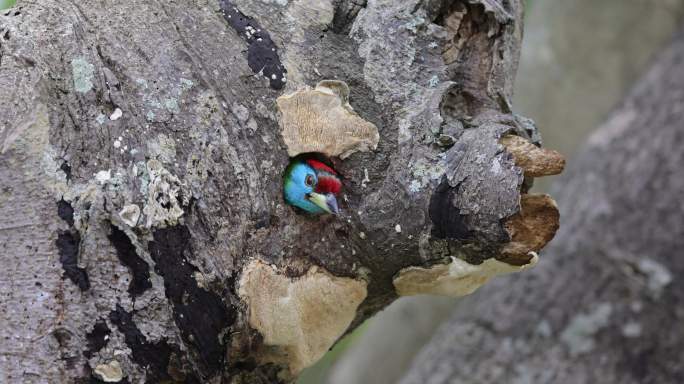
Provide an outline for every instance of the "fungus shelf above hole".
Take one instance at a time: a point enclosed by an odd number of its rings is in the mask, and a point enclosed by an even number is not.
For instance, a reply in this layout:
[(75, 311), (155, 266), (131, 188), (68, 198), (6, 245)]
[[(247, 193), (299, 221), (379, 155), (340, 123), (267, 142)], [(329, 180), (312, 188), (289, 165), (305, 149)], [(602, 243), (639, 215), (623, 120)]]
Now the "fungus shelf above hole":
[(293, 157), (305, 153), (317, 152), (329, 157), (338, 157), (343, 159), (355, 152), (373, 150), (378, 147), (379, 135), (377, 127), (364, 119), (355, 112), (349, 103), (349, 88), (345, 82), (337, 80), (323, 80), (317, 84), (314, 89), (308, 88), (298, 90), (291, 94), (280, 96), (277, 100), (277, 105), (280, 113), (279, 120), (283, 140), (287, 147), (289, 156)]

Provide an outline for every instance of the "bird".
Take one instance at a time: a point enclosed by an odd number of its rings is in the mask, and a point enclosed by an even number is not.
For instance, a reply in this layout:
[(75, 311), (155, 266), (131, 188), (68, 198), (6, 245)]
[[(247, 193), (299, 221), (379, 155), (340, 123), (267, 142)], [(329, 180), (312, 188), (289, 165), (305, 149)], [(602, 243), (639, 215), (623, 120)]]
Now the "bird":
[(338, 214), (339, 210), (336, 197), (341, 192), (342, 184), (338, 175), (333, 169), (322, 162), (314, 159), (295, 159), (288, 166), (284, 175), (284, 181), (283, 192), (285, 201), (290, 205), (300, 208), (310, 214), (318, 215), (321, 214)]

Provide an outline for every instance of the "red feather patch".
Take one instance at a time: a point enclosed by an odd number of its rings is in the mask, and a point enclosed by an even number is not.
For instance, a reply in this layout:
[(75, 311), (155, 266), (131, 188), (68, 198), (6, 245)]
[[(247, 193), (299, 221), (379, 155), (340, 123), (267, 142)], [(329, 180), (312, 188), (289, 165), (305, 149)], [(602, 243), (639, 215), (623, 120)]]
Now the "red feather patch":
[(319, 173), (317, 176), (318, 177), (318, 181), (315, 192), (323, 194), (331, 193), (335, 195), (339, 194), (341, 190), (342, 185), (340, 181), (336, 176), (328, 174)]
[(332, 168), (321, 162), (313, 159), (309, 159), (305, 161), (307, 162), (306, 163), (313, 168), (318, 172), (323, 171), (329, 173), (333, 175), (337, 175), (337, 174)]
[(310, 159), (306, 160), (307, 164), (313, 168), (316, 172), (318, 182), (315, 191), (322, 194), (332, 193), (337, 196), (340, 192), (342, 187), (342, 183), (334, 170), (320, 161)]

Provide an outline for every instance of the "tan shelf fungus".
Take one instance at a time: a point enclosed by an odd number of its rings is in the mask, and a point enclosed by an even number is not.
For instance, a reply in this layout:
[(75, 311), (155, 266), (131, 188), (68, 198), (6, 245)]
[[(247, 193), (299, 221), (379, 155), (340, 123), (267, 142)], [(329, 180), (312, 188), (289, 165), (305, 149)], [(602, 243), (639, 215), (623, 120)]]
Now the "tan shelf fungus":
[(276, 101), (280, 113), (279, 120), (283, 140), (287, 147), (288, 155), (293, 157), (303, 153), (318, 152), (330, 157), (338, 157), (343, 159), (355, 152), (373, 150), (378, 147), (379, 135), (377, 127), (359, 116), (353, 109), (349, 103), (349, 88), (345, 82), (336, 80), (323, 80), (317, 84), (314, 89), (303, 89), (287, 95), (280, 96)]
[(435, 265), (427, 268), (419, 267), (409, 267), (401, 270), (392, 282), (399, 296), (409, 296), (422, 294), (455, 297), (465, 296), (470, 294), (489, 281), (489, 279), (498, 275), (520, 271), (534, 265), (538, 260), (538, 256), (533, 254), (528, 264), (520, 266), (515, 266), (493, 259), (488, 259), (478, 265), (471, 264), (458, 258), (452, 257), (450, 263)]
[(263, 337), (264, 348), (259, 352), (259, 358), (264, 362), (271, 362), (289, 367), (290, 374), (294, 376), (303, 369), (318, 361), (347, 329), (356, 315), (356, 310), (367, 295), (366, 281), (335, 276), (316, 266), (310, 268), (305, 275), (295, 278), (288, 277), (278, 271), (275, 267), (255, 259), (246, 267), (240, 280), (238, 293), (248, 306), (248, 320), (251, 327), (259, 332)]

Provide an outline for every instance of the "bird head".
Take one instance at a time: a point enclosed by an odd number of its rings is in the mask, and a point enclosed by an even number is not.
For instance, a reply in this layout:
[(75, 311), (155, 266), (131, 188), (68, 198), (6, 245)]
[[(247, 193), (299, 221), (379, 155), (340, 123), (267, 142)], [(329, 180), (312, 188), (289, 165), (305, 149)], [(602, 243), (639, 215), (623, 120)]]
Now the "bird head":
[(294, 161), (287, 167), (284, 177), (284, 197), (286, 202), (291, 205), (298, 207), (311, 214), (337, 214), (339, 211), (336, 198), (333, 193), (320, 193), (316, 192), (319, 179), (317, 172), (314, 168), (305, 162), (299, 161)]

